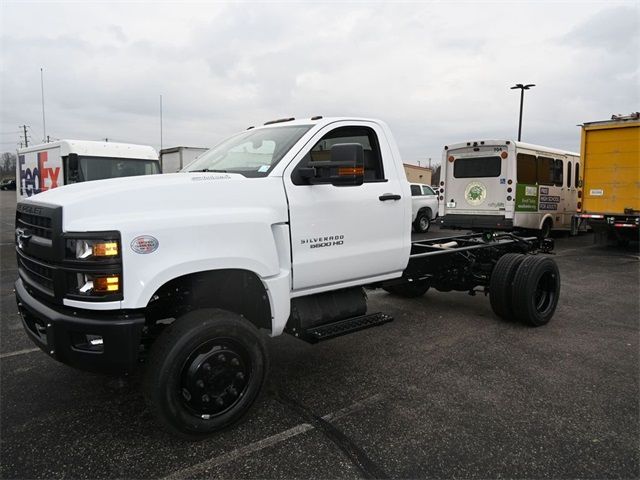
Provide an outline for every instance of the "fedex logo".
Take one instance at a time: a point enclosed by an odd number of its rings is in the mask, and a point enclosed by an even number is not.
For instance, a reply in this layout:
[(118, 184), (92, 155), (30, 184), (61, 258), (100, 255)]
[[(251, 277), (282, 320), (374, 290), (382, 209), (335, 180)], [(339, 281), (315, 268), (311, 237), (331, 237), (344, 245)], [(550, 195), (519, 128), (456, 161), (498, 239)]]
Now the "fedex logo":
[(20, 172), (19, 180), (20, 184), (20, 194), (25, 195), (29, 197), (35, 194), (40, 193), (58, 186), (58, 179), (60, 171), (60, 167), (51, 168), (46, 166), (48, 159), (48, 152), (37, 152), (37, 165), (31, 169), (26, 166), (26, 162), (25, 155), (19, 155), (18, 161)]

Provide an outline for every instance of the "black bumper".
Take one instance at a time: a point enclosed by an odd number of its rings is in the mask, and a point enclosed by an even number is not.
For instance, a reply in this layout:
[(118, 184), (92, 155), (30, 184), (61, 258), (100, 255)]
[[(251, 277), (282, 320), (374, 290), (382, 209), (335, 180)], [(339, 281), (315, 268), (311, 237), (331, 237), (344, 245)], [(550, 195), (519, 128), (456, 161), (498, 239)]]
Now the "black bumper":
[[(140, 340), (145, 318), (143, 314), (132, 312), (94, 312), (58, 307), (53, 308), (41, 302), (28, 293), (21, 279), (15, 283), (16, 297), (24, 328), (31, 340), (47, 354), (59, 361), (82, 370), (119, 374), (131, 372), (137, 365)], [(98, 344), (100, 337), (103, 344)], [(94, 340), (95, 344), (91, 344), (90, 340)]]
[(474, 215), (454, 214), (444, 215), (442, 222), (442, 228), (474, 230), (509, 230), (513, 228), (513, 219), (506, 219), (505, 216), (493, 215)]

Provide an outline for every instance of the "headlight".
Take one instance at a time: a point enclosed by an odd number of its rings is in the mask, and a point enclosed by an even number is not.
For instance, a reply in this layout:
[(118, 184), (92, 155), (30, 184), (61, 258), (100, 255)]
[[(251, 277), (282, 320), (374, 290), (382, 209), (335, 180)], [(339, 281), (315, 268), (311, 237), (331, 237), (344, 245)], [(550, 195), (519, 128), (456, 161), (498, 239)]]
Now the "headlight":
[(81, 260), (106, 260), (118, 258), (120, 253), (119, 241), (116, 239), (67, 239), (66, 244), (67, 257), (72, 259)]
[(77, 293), (81, 295), (91, 296), (100, 295), (118, 294), (120, 291), (121, 283), (119, 274), (112, 274), (104, 275), (79, 273), (76, 274), (77, 286)]

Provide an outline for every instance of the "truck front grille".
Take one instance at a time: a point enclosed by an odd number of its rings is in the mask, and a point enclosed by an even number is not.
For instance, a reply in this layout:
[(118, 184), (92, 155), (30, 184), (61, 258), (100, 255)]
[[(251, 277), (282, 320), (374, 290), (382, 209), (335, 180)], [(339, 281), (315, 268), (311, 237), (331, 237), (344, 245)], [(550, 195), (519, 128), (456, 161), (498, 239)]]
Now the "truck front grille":
[(28, 258), (19, 252), (18, 257), (18, 266), (23, 277), (28, 277), (26, 278), (22, 278), (30, 283), (34, 283), (46, 289), (48, 294), (53, 295), (54, 286), (53, 269), (47, 265), (36, 260)]
[(39, 216), (18, 211), (16, 214), (16, 228), (21, 227), (29, 229), (35, 236), (47, 239), (52, 239), (52, 219), (47, 217)]

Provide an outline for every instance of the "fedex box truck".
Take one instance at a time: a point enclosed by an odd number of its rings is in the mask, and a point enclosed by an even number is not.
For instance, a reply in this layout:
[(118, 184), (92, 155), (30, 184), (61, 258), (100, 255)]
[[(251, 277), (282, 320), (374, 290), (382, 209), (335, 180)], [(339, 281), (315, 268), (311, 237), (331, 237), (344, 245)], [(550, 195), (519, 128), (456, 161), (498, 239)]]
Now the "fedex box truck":
[(17, 153), (16, 172), (17, 185), (16, 189), (18, 200), (67, 184), (118, 177), (155, 174), (160, 172), (157, 152), (150, 146), (109, 142), (66, 140), (42, 144), (19, 149)]

